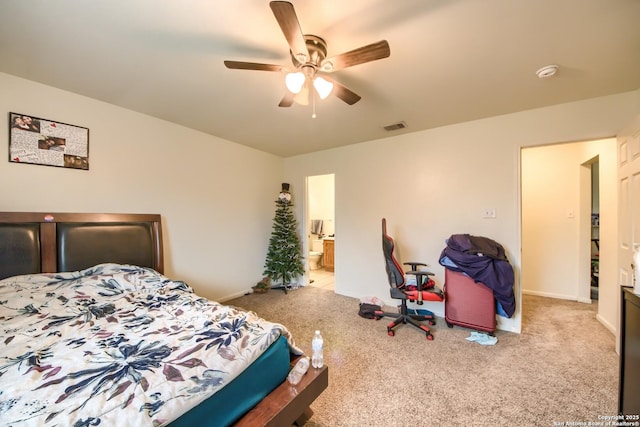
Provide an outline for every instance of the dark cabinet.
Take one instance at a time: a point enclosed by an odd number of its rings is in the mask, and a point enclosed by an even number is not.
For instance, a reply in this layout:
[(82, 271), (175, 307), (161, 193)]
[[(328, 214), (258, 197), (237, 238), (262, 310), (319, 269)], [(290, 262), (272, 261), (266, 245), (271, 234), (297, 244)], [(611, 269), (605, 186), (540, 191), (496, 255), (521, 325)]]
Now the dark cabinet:
[(618, 410), (620, 414), (632, 415), (636, 415), (640, 414), (640, 296), (633, 293), (633, 288), (622, 288), (622, 297), (620, 337), (621, 337), (620, 354), (619, 404)]

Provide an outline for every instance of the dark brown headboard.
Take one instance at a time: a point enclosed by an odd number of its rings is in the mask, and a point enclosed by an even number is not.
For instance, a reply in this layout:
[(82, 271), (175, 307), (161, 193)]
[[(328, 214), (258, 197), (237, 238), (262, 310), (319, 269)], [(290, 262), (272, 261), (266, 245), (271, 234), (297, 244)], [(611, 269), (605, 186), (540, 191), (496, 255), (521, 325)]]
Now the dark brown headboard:
[(47, 273), (82, 270), (97, 264), (109, 262), (135, 265), (152, 268), (161, 273), (164, 272), (161, 224), (161, 216), (156, 214), (125, 214), (0, 212), (0, 279), (20, 274)]

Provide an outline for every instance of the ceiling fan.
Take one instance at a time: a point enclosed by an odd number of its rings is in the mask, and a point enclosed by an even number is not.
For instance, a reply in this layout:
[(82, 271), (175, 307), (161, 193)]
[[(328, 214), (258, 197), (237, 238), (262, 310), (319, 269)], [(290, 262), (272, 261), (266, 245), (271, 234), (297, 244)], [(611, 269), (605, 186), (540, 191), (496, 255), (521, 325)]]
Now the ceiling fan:
[(332, 93), (347, 104), (352, 105), (359, 101), (361, 97), (344, 86), (327, 76), (327, 74), (353, 66), (391, 56), (388, 42), (384, 40), (355, 49), (335, 56), (327, 57), (327, 43), (319, 36), (302, 33), (296, 13), (292, 4), (286, 1), (270, 1), (270, 7), (290, 47), (290, 53), (294, 70), (278, 65), (237, 61), (223, 61), (226, 67), (232, 69), (286, 72), (285, 83), (288, 90), (279, 104), (280, 107), (289, 107), (295, 102), (304, 105), (308, 105), (310, 99), (315, 100), (311, 85), (323, 100)]

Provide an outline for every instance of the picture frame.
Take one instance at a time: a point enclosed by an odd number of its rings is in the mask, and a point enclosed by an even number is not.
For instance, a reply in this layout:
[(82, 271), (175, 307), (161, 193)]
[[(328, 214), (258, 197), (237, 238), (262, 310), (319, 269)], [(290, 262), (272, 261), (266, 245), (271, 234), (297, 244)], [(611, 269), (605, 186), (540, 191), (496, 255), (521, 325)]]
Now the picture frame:
[(89, 170), (89, 132), (88, 128), (41, 118), (26, 114), (9, 112), (9, 162), (61, 167), (84, 170)]

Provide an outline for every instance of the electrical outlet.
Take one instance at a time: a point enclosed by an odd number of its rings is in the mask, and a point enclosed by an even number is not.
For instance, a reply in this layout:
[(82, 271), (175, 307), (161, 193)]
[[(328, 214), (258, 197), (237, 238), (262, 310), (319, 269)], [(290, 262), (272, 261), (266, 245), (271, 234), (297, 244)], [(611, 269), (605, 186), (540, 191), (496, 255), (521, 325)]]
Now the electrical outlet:
[(483, 212), (483, 218), (489, 218), (493, 219), (497, 217), (496, 208), (485, 208)]

